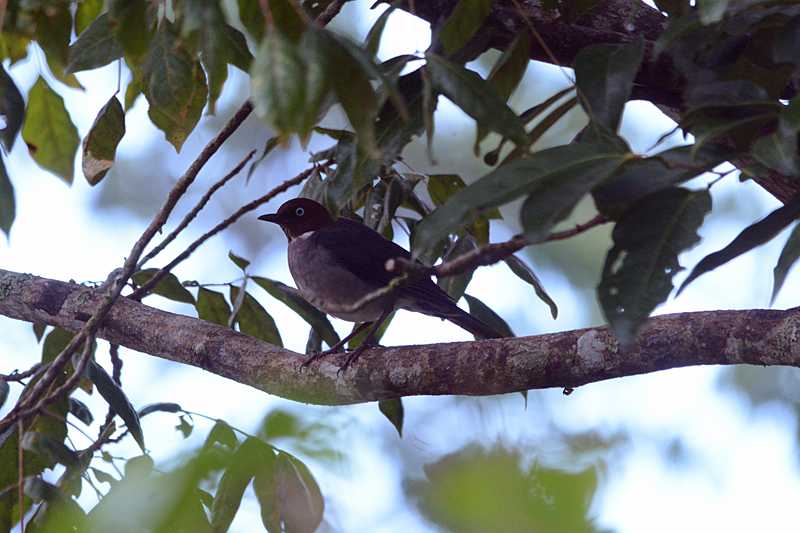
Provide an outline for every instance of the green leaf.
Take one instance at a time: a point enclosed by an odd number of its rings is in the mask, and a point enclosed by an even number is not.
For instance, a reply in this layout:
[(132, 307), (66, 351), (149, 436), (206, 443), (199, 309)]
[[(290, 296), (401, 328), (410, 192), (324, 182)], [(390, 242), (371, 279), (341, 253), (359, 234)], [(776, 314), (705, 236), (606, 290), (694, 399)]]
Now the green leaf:
[(36, 26), (36, 40), (45, 54), (48, 65), (56, 78), (63, 78), (63, 68), (68, 60), (68, 51), (72, 29), (72, 18), (69, 5), (64, 3), (55, 3), (50, 5), (48, 9), (38, 9), (29, 13)]
[(359, 150), (374, 159), (379, 155), (376, 142), (376, 128), (375, 121), (379, 112), (379, 98), (370, 81), (371, 77), (378, 74), (379, 70), (370, 57), (359, 48), (342, 37), (323, 29), (318, 29), (308, 32), (316, 35), (317, 54), (339, 102), (358, 136), (358, 144)]
[(773, 305), (789, 271), (800, 257), (800, 225), (796, 225), (784, 246), (777, 264), (774, 268), (773, 273), (774, 279), (773, 290), (770, 305)]
[(141, 449), (143, 453), (146, 453), (143, 434), (138, 415), (125, 394), (118, 384), (114, 382), (105, 370), (93, 360), (89, 358), (84, 375), (93, 382), (98, 392), (125, 423), (128, 430)]
[[(235, 317), (235, 321), (239, 326), (241, 332), (274, 345), (282, 347), (282, 340), (276, 324), (274, 320), (258, 301), (249, 294), (245, 292), (243, 302)], [(231, 285), (230, 290), (230, 298), (234, 302), (239, 294), (239, 288)]]
[(249, 34), (257, 43), (263, 41), (266, 25), (260, 6), (259, 0), (237, 0), (239, 15), (239, 19), (242, 23)]
[(63, 179), (66, 183), (71, 184), (74, 176), (74, 165), (75, 155), (80, 143), (80, 138), (61, 97), (51, 89), (43, 78), (39, 77), (29, 93), (28, 98), (27, 116), (22, 129), (22, 136), (34, 161), (41, 167), (52, 172)]
[(213, 291), (200, 287), (196, 303), (196, 307), (199, 318), (228, 328), (228, 320), (231, 315), (231, 309), (224, 297), (221, 293)]
[(630, 97), (634, 80), (644, 55), (644, 40), (640, 37), (624, 45), (594, 45), (582, 49), (576, 57), (573, 66), (575, 70), (576, 84), (581, 95), (585, 96), (581, 100), (590, 118), (603, 124), (614, 132), (618, 130), (625, 104)]
[(122, 57), (122, 49), (114, 34), (111, 20), (108, 13), (104, 13), (91, 22), (85, 31), (79, 34), (77, 39), (69, 48), (69, 61), (64, 73), (68, 74), (98, 68), (106, 65)]
[(234, 450), (238, 445), (238, 440), (236, 436), (236, 432), (223, 420), (216, 420), (215, 424), (210, 431), (203, 445), (204, 450), (210, 448), (214, 443), (218, 443), (226, 447), (230, 450)]
[(24, 434), (21, 445), (24, 450), (34, 453), (43, 457), (51, 464), (60, 464), (72, 469), (81, 469), (82, 463), (75, 451), (70, 449), (62, 442), (52, 437), (32, 431), (30, 431)]
[(701, 23), (706, 26), (717, 23), (722, 20), (726, 13), (730, 0), (697, 0), (696, 4)]
[[(449, 234), (471, 225), (478, 218), (509, 202), (538, 190), (549, 192), (562, 187), (561, 182), (566, 182), (565, 191), (575, 196), (580, 189), (586, 191), (590, 181), (594, 184), (610, 174), (629, 155), (617, 151), (603, 144), (580, 143), (571, 145), (555, 147), (535, 153), (528, 158), (513, 161), (489, 173), (471, 185), (455, 193), (450, 199), (421, 221), (412, 240), (412, 249), (417, 255)], [(572, 206), (571, 199), (559, 199), (557, 207), (545, 206), (551, 218)], [(546, 229), (542, 223), (532, 228), (542, 231)]]
[[(475, 269), (474, 268), (457, 275), (439, 278), (437, 284), (455, 300), (459, 300), (464, 294), (472, 278)], [(477, 245), (475, 238), (471, 234), (467, 233), (458, 237), (454, 243), (448, 247), (442, 257), (442, 263), (454, 260), (463, 255), (475, 249)]]
[(449, 57), (461, 49), (475, 35), (489, 15), (496, 0), (460, 0), (439, 33), (439, 39), (443, 46), (444, 56)]
[(182, 412), (183, 410), (179, 404), (171, 402), (160, 402), (158, 403), (150, 404), (142, 408), (138, 411), (138, 415), (140, 419), (152, 413), (157, 412), (162, 412), (173, 413)]
[(232, 54), (228, 42), (228, 27), (219, 1), (187, 0), (175, 5), (176, 21), (181, 26), (181, 37), (184, 42), (192, 42), (194, 50), (200, 53), (200, 59), (207, 75), (209, 114), (214, 114), (216, 101), (227, 78), (227, 65)]
[(0, 228), (8, 237), (16, 215), (16, 206), (14, 189), (7, 173), (4, 161), (0, 157)]
[(726, 247), (705, 257), (694, 268), (691, 273), (684, 281), (676, 294), (680, 294), (689, 283), (701, 275), (712, 270), (744, 253), (769, 241), (800, 217), (800, 195), (796, 195), (788, 202), (759, 221), (747, 227)]
[(5, 379), (0, 378), (0, 409), (4, 405), (8, 397), (10, 391), (10, 387)]
[[(296, 458), (284, 452), (279, 452), (275, 460), (274, 471), (278, 505), (277, 512), (273, 511), (273, 516), (277, 514), (286, 531), (301, 533), (314, 533), (321, 523), (324, 507), (324, 501), (318, 485), (306, 466)], [(265, 502), (259, 497), (262, 508), (263, 519)], [(271, 533), (282, 530), (273, 530), (267, 529)], [(268, 528), (266, 520), (263, 524)], [(273, 497), (272, 502), (276, 501)]]
[(94, 419), (93, 415), (86, 404), (75, 398), (69, 396), (68, 400), (69, 404), (69, 412), (87, 426), (91, 425)]
[(112, 28), (125, 57), (135, 64), (143, 61), (148, 53), (148, 48), (153, 37), (152, 28), (148, 23), (147, 12), (149, 3), (144, 0), (107, 0), (108, 13), (112, 23)]
[(208, 92), (204, 75), (198, 61), (193, 60), (181, 44), (171, 24), (163, 23), (152, 40), (142, 67), (142, 71), (147, 83), (146, 95), (150, 104), (149, 115), (154, 124), (165, 133), (178, 152), (186, 138), (193, 130), (200, 118)]
[(541, 300), (549, 306), (553, 319), (557, 319), (558, 309), (554, 301), (549, 295), (536, 274), (527, 264), (515, 255), (512, 255), (503, 260), (511, 271), (521, 279), (533, 286), (536, 294)]
[(79, 35), (84, 32), (93, 21), (101, 15), (105, 2), (104, 0), (83, 0), (76, 6), (74, 19), (75, 33)]
[(795, 178), (800, 177), (800, 157), (798, 157), (798, 132), (800, 132), (800, 97), (795, 97), (781, 111), (781, 116), (777, 130), (770, 135), (759, 139), (753, 147), (752, 152), (758, 161), (770, 168), (778, 172)]
[(402, 438), (402, 433), (404, 417), (404, 409), (401, 398), (393, 398), (395, 399), (383, 400), (378, 402), (380, 412), (389, 420), (398, 432), (399, 437)]
[(673, 288), (672, 277), (682, 269), (678, 261), (678, 255), (700, 241), (697, 231), (711, 207), (711, 198), (707, 190), (691, 191), (680, 188), (672, 188), (656, 193), (631, 206), (616, 224), (612, 234), (614, 245), (606, 257), (601, 283), (598, 287), (598, 296), (603, 312), (623, 351), (629, 350), (633, 345), (639, 332), (656, 306), (665, 301)]
[[(530, 32), (524, 31), (519, 33), (503, 52), (494, 65), (487, 78), (489, 83), (506, 102), (522, 80), (530, 62), (531, 39)], [(480, 143), (489, 133), (488, 129), (478, 123), (474, 152), (477, 157), (480, 152)]]
[(532, 242), (540, 242), (544, 240), (556, 224), (568, 218), (577, 203), (593, 188), (607, 179), (621, 163), (621, 157), (605, 159), (573, 167), (568, 175), (561, 174), (544, 176), (540, 179), (523, 204), (520, 212), (521, 224), (526, 237)]
[(314, 127), (327, 109), (323, 104), (329, 89), (329, 83), (325, 70), (325, 57), (321, 55), (316, 32), (306, 32), (300, 43), (296, 43), (277, 30), (268, 31), (260, 46), (251, 70), (251, 91), (257, 116), (276, 132), (284, 143), (292, 133), (297, 133), (302, 143), (307, 141)]
[(83, 142), (83, 153), (82, 168), (85, 176), (90, 185), (94, 186), (101, 181), (108, 171), (114, 164), (117, 146), (125, 134), (125, 114), (121, 104), (116, 96), (112, 97), (99, 112), (93, 124)]
[(235, 515), (239, 508), (244, 491), (257, 472), (263, 468), (263, 464), (274, 460), (274, 453), (270, 447), (258, 439), (249, 436), (242, 444), (233, 455), (230, 464), (220, 479), (210, 512), (211, 524), (214, 530), (223, 532), (228, 530)]
[(227, 50), (227, 59), (230, 64), (245, 72), (249, 72), (250, 67), (254, 58), (247, 44), (245, 36), (238, 30), (227, 24), (225, 30), (225, 40), (224, 45)]
[(794, 15), (786, 24), (779, 28), (773, 40), (771, 54), (772, 58), (775, 63), (791, 63), (795, 65), (800, 64), (800, 52), (795, 45), (800, 39), (800, 15)]
[[(174, 301), (195, 305), (195, 299), (191, 292), (188, 291), (174, 274), (170, 272), (164, 277), (152, 288), (150, 292)], [(131, 276), (132, 281), (138, 286), (142, 286), (160, 270), (155, 268), (141, 270)]]
[(400, 4), (400, 0), (396, 0), (382, 13), (370, 29), (364, 42), (364, 48), (371, 54), (375, 56), (378, 52), (382, 35), (389, 17)]
[(7, 152), (11, 151), (17, 135), (22, 127), (25, 116), (25, 104), (24, 99), (13, 79), (6, 71), (2, 64), (0, 64), (0, 116), (5, 116), (5, 127), (0, 132), (0, 139), (5, 147)]
[(605, 215), (616, 218), (631, 204), (659, 191), (670, 188), (694, 178), (705, 172), (709, 171), (732, 157), (733, 153), (731, 148), (714, 144), (707, 144), (696, 151), (693, 145), (679, 146), (648, 157), (626, 159), (610, 180), (592, 191), (593, 199), (598, 210)]
[(511, 338), (515, 336), (509, 325), (496, 313), (479, 299), (464, 293), (464, 297), (469, 305), (469, 310), (470, 314), (487, 324), (506, 337)]
[(284, 291), (285, 285), (279, 282), (266, 278), (254, 276), (251, 279), (266, 291), (273, 297), (282, 302), (296, 313), (312, 327), (315, 331), (319, 332), (320, 336), (328, 346), (333, 346), (339, 342), (340, 338), (327, 317), (327, 315), (303, 299), (295, 295)]
[(250, 261), (247, 260), (231, 251), (229, 251), (228, 258), (233, 262), (245, 273), (247, 267), (250, 265)]
[(500, 94), (485, 80), (476, 73), (462, 66), (428, 52), (425, 70), (433, 90), (445, 96), (479, 124), (508, 138), (521, 147), (526, 147), (528, 143), (527, 134), (519, 117), (508, 106)]
[(55, 328), (49, 332), (42, 345), (42, 363), (51, 363), (71, 341), (75, 334), (59, 328)]

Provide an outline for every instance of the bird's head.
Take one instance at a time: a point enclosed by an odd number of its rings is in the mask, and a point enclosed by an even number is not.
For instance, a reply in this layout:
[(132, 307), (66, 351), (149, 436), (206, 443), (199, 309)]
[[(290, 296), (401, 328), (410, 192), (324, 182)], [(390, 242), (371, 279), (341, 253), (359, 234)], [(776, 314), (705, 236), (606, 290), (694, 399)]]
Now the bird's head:
[(329, 212), (321, 203), (305, 198), (296, 198), (283, 204), (275, 214), (268, 214), (257, 217), (261, 220), (276, 223), (282, 228), (289, 241), (306, 233), (316, 231), (333, 225), (334, 221)]

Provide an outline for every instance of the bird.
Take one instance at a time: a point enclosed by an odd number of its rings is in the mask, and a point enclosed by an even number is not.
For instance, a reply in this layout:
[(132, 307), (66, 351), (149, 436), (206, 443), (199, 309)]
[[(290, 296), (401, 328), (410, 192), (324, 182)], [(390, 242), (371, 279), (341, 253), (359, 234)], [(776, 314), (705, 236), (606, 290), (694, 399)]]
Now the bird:
[(387, 270), (386, 263), (391, 259), (410, 261), (412, 256), (407, 250), (360, 222), (343, 217), (333, 218), (326, 207), (310, 198), (295, 198), (284, 203), (276, 213), (261, 215), (257, 219), (279, 225), (288, 239), (288, 263), (291, 274), (299, 290), (314, 305), (331, 316), (353, 322), (363, 323), (337, 345), (312, 355), (303, 362), (303, 368), (316, 360), (339, 351), (350, 339), (371, 325), (371, 329), (358, 347), (349, 354), (340, 370), (345, 370), (365, 350), (376, 331), (393, 311), (403, 309), (449, 320), (481, 339), (504, 338), (504, 334), (458, 307), (455, 300), (428, 277), (413, 280), (399, 284), (394, 290), (354, 310), (341, 310), (353, 305), (365, 296), (390, 284), (401, 273)]

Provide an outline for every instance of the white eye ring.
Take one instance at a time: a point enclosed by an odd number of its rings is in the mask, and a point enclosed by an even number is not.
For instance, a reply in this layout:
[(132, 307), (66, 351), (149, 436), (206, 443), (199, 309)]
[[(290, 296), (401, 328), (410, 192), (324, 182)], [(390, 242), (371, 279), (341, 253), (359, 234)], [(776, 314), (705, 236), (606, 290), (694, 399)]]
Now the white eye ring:
[(305, 212), (304, 208), (300, 207), (298, 207), (297, 209), (296, 207), (295, 214), (296, 216), (301, 217), (303, 216)]

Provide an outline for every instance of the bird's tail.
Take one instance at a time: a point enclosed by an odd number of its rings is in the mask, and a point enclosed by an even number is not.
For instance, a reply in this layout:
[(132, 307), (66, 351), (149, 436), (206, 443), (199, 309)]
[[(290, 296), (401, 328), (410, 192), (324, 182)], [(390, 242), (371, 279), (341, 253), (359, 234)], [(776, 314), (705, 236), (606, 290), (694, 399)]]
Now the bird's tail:
[(501, 333), (491, 326), (459, 308), (455, 308), (458, 312), (450, 316), (446, 316), (445, 318), (481, 339), (504, 338), (508, 336)]

